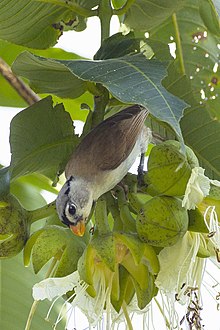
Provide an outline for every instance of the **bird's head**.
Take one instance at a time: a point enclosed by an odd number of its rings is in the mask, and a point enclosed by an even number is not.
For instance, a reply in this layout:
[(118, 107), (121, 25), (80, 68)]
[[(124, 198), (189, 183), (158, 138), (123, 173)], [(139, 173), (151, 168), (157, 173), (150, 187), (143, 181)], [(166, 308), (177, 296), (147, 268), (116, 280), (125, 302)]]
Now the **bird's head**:
[(86, 222), (91, 210), (93, 202), (92, 193), (89, 185), (83, 180), (79, 178), (71, 176), (66, 182), (60, 191), (56, 201), (56, 206), (59, 217), (62, 222), (70, 228), (72, 232), (78, 236), (84, 236)]

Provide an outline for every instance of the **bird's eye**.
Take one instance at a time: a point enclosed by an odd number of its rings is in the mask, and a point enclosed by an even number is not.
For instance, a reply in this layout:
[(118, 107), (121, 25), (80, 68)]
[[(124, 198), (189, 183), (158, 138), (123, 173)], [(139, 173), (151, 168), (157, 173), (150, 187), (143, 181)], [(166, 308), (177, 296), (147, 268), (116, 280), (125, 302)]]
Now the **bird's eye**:
[(73, 204), (69, 204), (68, 209), (69, 214), (73, 216), (75, 215), (76, 211), (76, 206)]

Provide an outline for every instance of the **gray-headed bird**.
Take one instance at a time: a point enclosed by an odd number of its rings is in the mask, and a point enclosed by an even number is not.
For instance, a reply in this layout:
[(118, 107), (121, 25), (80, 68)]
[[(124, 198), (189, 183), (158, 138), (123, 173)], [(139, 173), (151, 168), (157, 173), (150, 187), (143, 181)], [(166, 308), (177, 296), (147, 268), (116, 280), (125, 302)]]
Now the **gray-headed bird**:
[(56, 207), (60, 220), (72, 230), (77, 236), (83, 236), (85, 230), (85, 226), (93, 204), (100, 196), (113, 188), (123, 179), (139, 154), (144, 154), (151, 138), (151, 130), (145, 126), (145, 120), (148, 114), (148, 110), (136, 105), (134, 105), (119, 112), (103, 121), (88, 133), (82, 140), (73, 153), (65, 168), (66, 182), (60, 191), (56, 201)]

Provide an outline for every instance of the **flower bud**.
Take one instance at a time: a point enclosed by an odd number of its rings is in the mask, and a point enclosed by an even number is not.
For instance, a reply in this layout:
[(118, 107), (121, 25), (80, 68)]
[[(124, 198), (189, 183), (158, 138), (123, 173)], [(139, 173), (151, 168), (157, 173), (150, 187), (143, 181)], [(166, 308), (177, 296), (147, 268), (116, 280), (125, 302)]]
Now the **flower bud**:
[(9, 195), (0, 201), (0, 258), (7, 258), (12, 257), (18, 254), (23, 248), (29, 235), (29, 226), (27, 220), (27, 216), (28, 212), (22, 207), (16, 198), (12, 195)]

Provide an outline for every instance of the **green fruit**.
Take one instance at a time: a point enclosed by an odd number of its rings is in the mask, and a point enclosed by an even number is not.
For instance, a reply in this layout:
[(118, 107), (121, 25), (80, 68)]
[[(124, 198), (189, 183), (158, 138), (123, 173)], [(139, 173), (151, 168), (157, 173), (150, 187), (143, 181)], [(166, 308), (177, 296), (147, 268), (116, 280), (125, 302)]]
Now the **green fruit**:
[(172, 197), (164, 196), (158, 197), (153, 198), (146, 203), (138, 215), (136, 225), (138, 234), (141, 240), (150, 244), (150, 245), (157, 246), (161, 247), (170, 246), (174, 244), (184, 235), (187, 230), (188, 226), (188, 214), (186, 210), (182, 207), (182, 203), (179, 199)]
[(187, 183), (190, 177), (192, 168), (199, 165), (196, 156), (190, 148), (186, 146), (186, 154), (184, 155), (180, 150), (181, 147), (179, 142), (175, 141), (167, 141), (163, 143), (152, 148), (148, 161), (148, 171), (145, 177), (145, 181), (148, 185), (148, 192), (153, 195), (163, 194), (169, 196), (180, 196), (184, 195)]
[(7, 258), (12, 257), (18, 254), (23, 248), (28, 238), (29, 234), (29, 225), (27, 219), (28, 219), (27, 212), (20, 204), (16, 198), (12, 195), (9, 195), (0, 201), (0, 258)]

